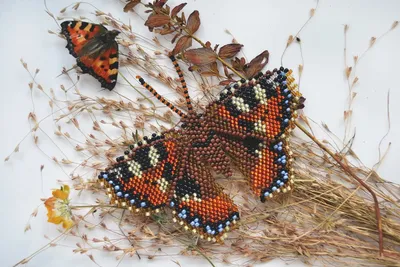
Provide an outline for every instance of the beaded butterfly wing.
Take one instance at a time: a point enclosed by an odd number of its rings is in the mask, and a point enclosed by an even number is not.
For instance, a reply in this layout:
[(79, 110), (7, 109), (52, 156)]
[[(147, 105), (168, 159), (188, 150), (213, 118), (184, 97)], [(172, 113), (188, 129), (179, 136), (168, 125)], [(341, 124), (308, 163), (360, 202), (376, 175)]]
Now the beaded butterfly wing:
[(291, 154), (288, 144), (288, 134), (294, 126), (293, 122), (297, 115), (296, 110), (303, 107), (304, 100), (296, 89), (290, 70), (282, 68), (258, 76), (249, 81), (242, 80), (225, 88), (217, 101), (210, 103), (203, 114), (197, 114), (193, 109), (183, 75), (175, 58), (171, 58), (180, 78), (187, 103), (188, 114), (179, 110), (162, 97), (140, 77), (137, 77), (144, 87), (181, 117), (181, 125), (179, 129), (172, 129), (160, 135), (154, 134), (131, 146), (124, 156), (118, 157), (117, 162), (98, 175), (101, 182), (106, 187), (112, 200), (117, 204), (138, 212), (142, 211), (147, 215), (153, 212), (158, 212), (163, 206), (170, 206), (174, 215), (174, 220), (189, 230), (209, 240), (223, 240), (226, 234), (239, 219), (238, 209), (233, 201), (213, 179), (212, 171), (228, 177), (232, 175), (231, 162), (249, 179), (250, 187), (263, 202), (280, 192), (285, 192), (291, 189), (293, 174), (291, 167)]
[(115, 87), (118, 73), (118, 45), (114, 38), (119, 34), (119, 31), (114, 30), (110, 31), (103, 26), (98, 24), (93, 24), (81, 21), (64, 21), (61, 25), (62, 29), (61, 34), (65, 36), (68, 42), (66, 47), (69, 51), (77, 60), (77, 65), (81, 68), (83, 73), (88, 73), (94, 77), (100, 82), (102, 87), (112, 90)]

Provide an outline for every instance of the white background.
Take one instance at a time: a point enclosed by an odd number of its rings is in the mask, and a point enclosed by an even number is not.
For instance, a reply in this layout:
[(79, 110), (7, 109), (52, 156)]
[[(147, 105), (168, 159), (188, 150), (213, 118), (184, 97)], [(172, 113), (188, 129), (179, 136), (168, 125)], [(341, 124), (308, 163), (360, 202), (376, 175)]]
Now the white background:
[[(378, 36), (387, 31), (395, 20), (400, 20), (400, 2), (395, 0), (388, 1), (376, 0), (365, 1), (359, 0), (322, 0), (313, 19), (300, 34), (303, 46), (304, 68), (301, 90), (307, 99), (305, 111), (308, 116), (318, 123), (325, 122), (340, 138), (344, 135), (343, 112), (346, 106), (348, 91), (345, 80), (343, 51), (344, 45), (344, 24), (348, 24), (348, 61), (352, 64), (352, 56), (361, 54), (367, 49), (372, 36)], [(62, 66), (72, 67), (74, 60), (67, 52), (64, 41), (47, 33), (48, 29), (58, 31), (57, 26), (44, 11), (43, 0), (2, 0), (0, 6), (0, 29), (1, 37), (0, 46), (2, 66), (0, 72), (1, 90), (1, 157), (6, 157), (29, 130), (27, 115), (31, 110), (30, 92), (27, 85), (31, 80), (19, 61), (22, 57), (32, 68), (41, 68), (38, 80), (45, 88), (58, 87), (61, 81), (55, 77), (60, 73)], [(398, 81), (400, 66), (400, 26), (377, 42), (374, 47), (361, 59), (356, 74), (360, 79), (354, 90), (358, 93), (354, 107), (354, 124), (357, 134), (353, 148), (367, 166), (372, 166), (378, 159), (378, 144), (388, 129), (386, 97), (390, 89), (391, 130), (381, 147), (386, 150), (388, 142), (393, 142), (390, 151), (379, 172), (385, 179), (399, 183), (398, 160), (400, 156), (400, 125), (399, 114), (400, 86)], [(206, 36), (212, 43), (228, 44), (232, 38), (223, 31), (228, 28), (239, 42), (245, 45), (244, 53), (249, 60), (266, 48), (270, 51), (270, 62), (267, 66), (271, 68), (280, 66), (280, 58), (289, 35), (294, 35), (309, 17), (309, 10), (317, 5), (315, 0), (288, 0), (284, 1), (268, 0), (241, 1), (237, 0), (187, 0), (186, 13), (196, 9), (200, 11), (202, 26), (198, 33), (200, 37)], [(42, 235), (56, 236), (55, 226), (45, 222), (45, 208), (41, 207), (38, 217), (32, 223), (33, 230), (24, 234), (24, 228), (32, 210), (41, 203), (39, 199), (49, 195), (50, 189), (57, 186), (56, 179), (65, 179), (61, 171), (39, 152), (28, 138), (20, 147), (21, 151), (15, 155), (10, 162), (0, 164), (2, 184), (0, 188), (1, 217), (0, 230), (0, 260), (2, 266), (10, 266), (31, 253), (46, 243)], [(72, 255), (71, 247), (55, 247), (41, 254), (31, 261), (27, 266), (95, 266), (86, 256)], [(109, 12), (127, 22), (130, 14), (125, 14), (117, 1), (90, 1), (104, 11)], [(161, 263), (166, 266), (177, 266), (166, 257), (152, 262), (139, 261), (135, 258), (124, 260), (120, 266), (157, 266)], [(296, 70), (301, 61), (298, 45), (293, 45), (288, 50), (283, 64)], [(184, 267), (193, 264), (209, 265), (204, 259), (175, 257)], [(73, 1), (49, 1), (48, 6), (54, 14)], [(104, 256), (103, 266), (115, 266), (116, 262), (111, 256)], [(43, 116), (49, 112), (48, 105), (36, 106), (37, 112)], [(45, 165), (42, 184), (39, 170), (41, 163)], [(82, 5), (80, 14), (93, 10)], [(268, 266), (278, 266), (282, 263), (276, 259)], [(181, 2), (171, 0), (169, 5), (173, 6)], [(52, 145), (47, 145), (47, 150), (51, 154)], [(145, 27), (138, 25), (143, 33)], [(64, 240), (63, 244), (74, 246)], [(50, 126), (48, 133), (53, 131)]]

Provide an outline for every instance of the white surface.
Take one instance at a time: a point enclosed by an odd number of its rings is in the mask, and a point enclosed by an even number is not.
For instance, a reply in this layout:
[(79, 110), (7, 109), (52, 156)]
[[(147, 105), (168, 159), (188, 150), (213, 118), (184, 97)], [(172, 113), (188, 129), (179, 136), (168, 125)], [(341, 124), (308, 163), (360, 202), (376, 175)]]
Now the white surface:
[[(371, 37), (380, 35), (390, 28), (393, 22), (400, 19), (400, 1), (322, 0), (313, 19), (300, 35), (302, 41), (305, 65), (300, 89), (306, 98), (306, 114), (316, 122), (325, 122), (338, 137), (343, 137), (343, 112), (346, 105), (348, 89), (344, 78), (343, 39), (343, 24), (349, 24), (348, 39), (348, 60), (351, 64), (353, 55), (360, 55), (368, 46)], [(71, 66), (74, 60), (67, 52), (63, 41), (47, 33), (48, 28), (57, 31), (55, 23), (44, 12), (43, 0), (27, 1), (3, 0), (0, 6), (1, 58), (3, 63), (0, 74), (1, 86), (2, 129), (1, 134), (1, 157), (5, 157), (29, 130), (27, 115), (31, 110), (30, 92), (27, 86), (30, 79), (18, 60), (22, 57), (33, 68), (41, 68), (38, 80), (45, 88), (58, 87), (61, 81), (56, 78), (63, 66)], [(397, 167), (400, 154), (400, 122), (398, 118), (400, 114), (400, 87), (397, 79), (400, 66), (400, 27), (383, 37), (364, 57), (357, 68), (357, 75), (360, 80), (355, 89), (358, 94), (354, 107), (354, 125), (358, 129), (354, 149), (367, 166), (372, 166), (378, 159), (378, 145), (388, 128), (386, 116), (386, 98), (389, 89), (391, 98), (390, 110), (392, 122), (390, 133), (383, 143), (382, 148), (386, 148), (388, 141), (392, 142), (391, 150), (379, 172), (385, 179), (400, 183)], [(41, 206), (38, 218), (32, 222), (33, 231), (24, 233), (24, 227), (31, 212), (40, 202), (39, 198), (49, 195), (50, 189), (56, 187), (56, 179), (65, 179), (61, 171), (33, 146), (30, 137), (20, 146), (21, 152), (12, 157), (11, 161), (0, 165), (2, 180), (0, 195), (2, 216), (0, 229), (1, 245), (0, 261), (2, 266), (10, 266), (31, 253), (47, 242), (42, 235), (56, 236), (55, 226), (45, 223), (45, 209)], [(290, 34), (295, 34), (309, 16), (309, 10), (315, 6), (316, 0), (299, 1), (295, 0), (286, 1), (199, 0), (187, 2), (186, 13), (196, 9), (200, 11), (202, 25), (198, 35), (205, 36), (214, 44), (230, 42), (231, 37), (223, 32), (228, 28), (238, 41), (245, 45), (245, 54), (249, 60), (266, 48), (271, 53), (269, 68), (280, 66), (280, 57)], [(95, 266), (86, 256), (72, 255), (70, 247), (55, 247), (41, 254), (31, 261), (27, 266)], [(126, 21), (130, 16), (121, 12), (122, 7), (114, 1), (91, 1), (103, 11), (110, 12)], [(177, 266), (168, 258), (162, 258), (152, 262), (125, 259), (120, 266), (157, 266), (161, 263), (166, 266)], [(297, 44), (288, 49), (283, 65), (296, 69), (301, 60)], [(205, 259), (174, 257), (184, 266), (192, 265), (207, 266)], [(55, 13), (72, 1), (48, 1), (49, 8)], [(35, 107), (42, 117), (50, 111), (46, 105)], [(43, 190), (39, 170), (41, 164), (45, 164)], [(116, 261), (107, 255), (106, 266), (116, 266)], [(87, 6), (81, 6), (80, 14), (93, 10)], [(268, 266), (278, 266), (283, 263), (274, 260)], [(42, 144), (51, 152), (52, 144)], [(180, 4), (175, 0), (171, 0), (169, 5)], [(47, 132), (52, 135), (51, 122)], [(64, 240), (63, 244), (73, 245)]]

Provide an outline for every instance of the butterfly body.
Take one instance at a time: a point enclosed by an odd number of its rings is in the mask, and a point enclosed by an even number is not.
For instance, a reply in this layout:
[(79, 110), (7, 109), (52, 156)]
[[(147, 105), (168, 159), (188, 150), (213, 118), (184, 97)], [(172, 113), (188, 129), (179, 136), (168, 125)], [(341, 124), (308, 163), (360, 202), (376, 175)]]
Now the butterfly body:
[(61, 25), (62, 29), (61, 34), (65, 36), (67, 40), (67, 45), (66, 47), (69, 51), (77, 60), (77, 65), (81, 68), (83, 73), (88, 73), (97, 79), (101, 83), (102, 87), (112, 90), (115, 87), (118, 73), (118, 45), (115, 39), (120, 32), (115, 30), (108, 31), (104, 26), (97, 24), (93, 24), (81, 21), (64, 21)]
[(163, 98), (139, 76), (140, 83), (181, 117), (179, 128), (170, 130), (161, 134), (154, 134), (133, 145), (108, 168), (98, 176), (101, 182), (106, 187), (114, 203), (138, 212), (142, 211), (149, 215), (153, 212), (158, 212), (162, 207), (169, 206), (174, 214), (174, 220), (185, 228), (209, 240), (223, 240), (227, 231), (234, 227), (239, 219), (238, 208), (231, 199), (215, 181), (212, 172), (219, 173), (226, 177), (231, 177), (233, 164), (248, 178), (251, 190), (263, 201), (280, 193), (290, 191), (293, 180), (292, 158), (288, 143), (288, 135), (294, 126), (294, 120), (297, 116), (297, 109), (303, 108), (304, 99), (296, 89), (291, 70), (281, 68), (261, 73), (251, 80), (242, 80), (227, 87), (220, 94), (218, 100), (210, 103), (202, 114), (197, 114), (193, 109), (182, 73), (175, 59), (171, 57), (181, 80), (187, 102), (188, 114), (183, 113)]

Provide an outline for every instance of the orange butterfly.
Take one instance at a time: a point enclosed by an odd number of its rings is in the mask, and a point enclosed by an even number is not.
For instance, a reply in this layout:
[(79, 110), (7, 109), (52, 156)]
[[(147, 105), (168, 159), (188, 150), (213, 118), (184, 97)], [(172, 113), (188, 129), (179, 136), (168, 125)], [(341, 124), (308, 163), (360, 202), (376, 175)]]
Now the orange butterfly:
[(100, 82), (102, 87), (112, 90), (116, 85), (118, 70), (118, 45), (115, 39), (120, 32), (116, 30), (109, 31), (104, 26), (97, 24), (93, 24), (81, 21), (64, 21), (61, 25), (62, 29), (61, 33), (66, 37), (68, 43), (66, 47), (69, 50), (70, 54), (77, 58), (77, 65), (82, 69), (83, 73), (88, 73), (94, 77)]

